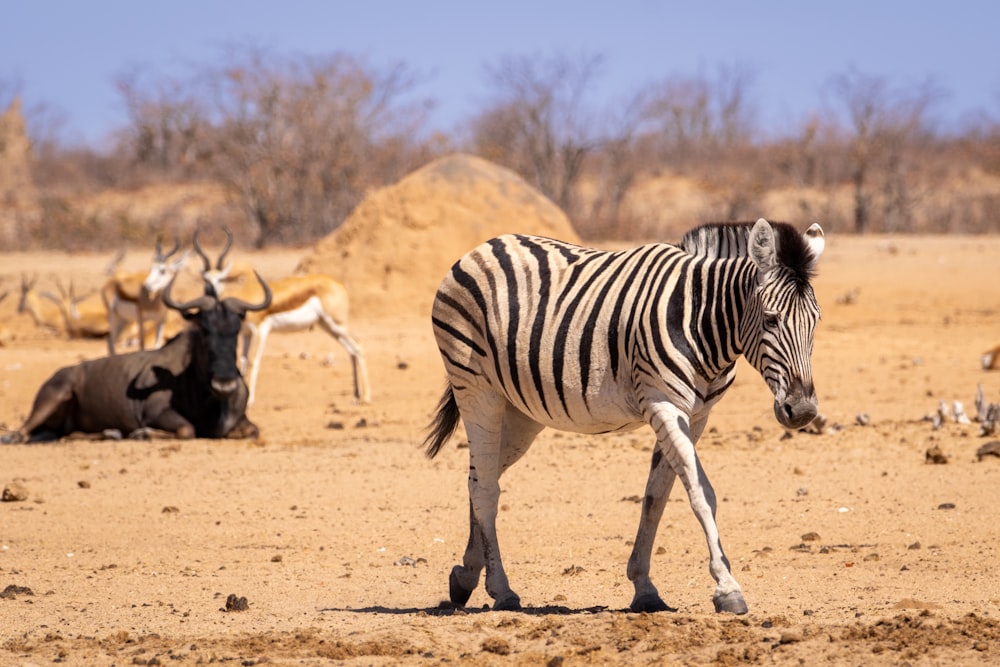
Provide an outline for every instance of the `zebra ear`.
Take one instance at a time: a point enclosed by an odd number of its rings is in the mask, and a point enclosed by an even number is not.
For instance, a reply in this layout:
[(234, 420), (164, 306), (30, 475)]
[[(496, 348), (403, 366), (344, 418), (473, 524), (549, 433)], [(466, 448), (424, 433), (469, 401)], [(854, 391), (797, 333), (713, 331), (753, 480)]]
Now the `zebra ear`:
[(813, 223), (806, 231), (803, 235), (804, 240), (811, 251), (813, 256), (813, 263), (815, 263), (823, 253), (825, 246), (825, 238), (824, 233), (821, 227), (818, 223)]
[(761, 217), (751, 229), (749, 239), (749, 253), (752, 260), (757, 267), (761, 276), (771, 271), (776, 265), (776, 248), (774, 232), (769, 222)]

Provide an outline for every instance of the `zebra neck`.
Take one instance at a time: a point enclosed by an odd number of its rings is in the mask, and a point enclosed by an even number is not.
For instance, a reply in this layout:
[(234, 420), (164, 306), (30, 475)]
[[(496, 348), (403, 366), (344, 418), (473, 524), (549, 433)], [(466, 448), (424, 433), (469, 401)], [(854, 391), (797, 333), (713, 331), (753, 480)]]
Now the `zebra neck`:
[(732, 259), (709, 259), (702, 262), (699, 273), (701, 277), (700, 285), (693, 283), (694, 306), (689, 324), (692, 333), (699, 342), (698, 373), (707, 379), (713, 380), (730, 369), (744, 351), (749, 340), (746, 323), (748, 315), (752, 318), (749, 306), (753, 301), (753, 294), (757, 287), (757, 269), (748, 258)]

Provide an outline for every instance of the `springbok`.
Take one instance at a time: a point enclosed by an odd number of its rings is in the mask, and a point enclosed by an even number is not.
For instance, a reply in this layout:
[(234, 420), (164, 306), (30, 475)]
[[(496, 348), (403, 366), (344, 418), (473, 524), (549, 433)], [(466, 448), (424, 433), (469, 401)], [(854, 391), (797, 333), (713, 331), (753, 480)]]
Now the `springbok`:
[(30, 279), (22, 272), (20, 286), (20, 298), (17, 309), (18, 314), (26, 313), (31, 316), (36, 326), (58, 332), (62, 330), (63, 321), (61, 312), (58, 306), (47, 302), (42, 299), (43, 295), (53, 296), (47, 293), (37, 291), (35, 287), (38, 277), (34, 274)]
[[(271, 332), (290, 332), (308, 329), (318, 324), (344, 347), (351, 358), (355, 399), (361, 403), (371, 403), (371, 392), (363, 350), (347, 329), (349, 298), (346, 288), (332, 277), (322, 274), (310, 274), (283, 278), (269, 283), (273, 296), (270, 305), (266, 308), (248, 313), (244, 323), (241, 363), (244, 374), (249, 369), (249, 405), (253, 403), (257, 381), (267, 338)], [(246, 278), (253, 269), (243, 268), (246, 263), (223, 263), (233, 241), (232, 232), (226, 228), (227, 242), (214, 267), (199, 243), (197, 230), (193, 238), (194, 249), (203, 261), (202, 277), (212, 285), (219, 296), (236, 293), (241, 299), (251, 298), (247, 291), (259, 289)], [(248, 364), (251, 347), (254, 348), (253, 362)]]
[(163, 344), (163, 334), (168, 311), (161, 299), (163, 289), (169, 284), (186, 262), (188, 250), (172, 261), (168, 261), (179, 249), (179, 242), (175, 241), (174, 248), (163, 254), (161, 242), (158, 238), (155, 248), (155, 254), (149, 271), (129, 273), (118, 271), (102, 287), (102, 296), (107, 310), (108, 324), (108, 348), (110, 356), (116, 354), (115, 345), (125, 329), (132, 321), (138, 324), (139, 349), (145, 349), (145, 324), (150, 321), (155, 327), (154, 349)]
[(100, 291), (93, 291), (83, 296), (78, 297), (75, 293), (74, 283), (71, 279), (67, 290), (60, 281), (56, 281), (56, 286), (59, 292), (59, 298), (48, 292), (43, 292), (41, 296), (55, 303), (59, 308), (62, 315), (67, 335), (71, 338), (100, 338), (108, 335), (109, 329), (108, 314)]
[(135, 438), (146, 438), (160, 430), (180, 438), (255, 438), (260, 431), (246, 416), (248, 390), (236, 364), (237, 339), (244, 313), (268, 306), (271, 296), (266, 284), (258, 278), (264, 292), (264, 299), (254, 304), (231, 298), (219, 299), (207, 284), (204, 296), (179, 304), (171, 298), (172, 279), (161, 293), (164, 305), (177, 311), (193, 325), (162, 348), (94, 359), (60, 369), (43, 384), (36, 395), (30, 414), (21, 427), (0, 438), (3, 443), (35, 442), (55, 439), (77, 432), (98, 434), (113, 431)]
[[(3, 346), (13, 340), (13, 335), (9, 328), (0, 322), (0, 346)], [(8, 297), (10, 290), (5, 290), (0, 293), (0, 304)]]

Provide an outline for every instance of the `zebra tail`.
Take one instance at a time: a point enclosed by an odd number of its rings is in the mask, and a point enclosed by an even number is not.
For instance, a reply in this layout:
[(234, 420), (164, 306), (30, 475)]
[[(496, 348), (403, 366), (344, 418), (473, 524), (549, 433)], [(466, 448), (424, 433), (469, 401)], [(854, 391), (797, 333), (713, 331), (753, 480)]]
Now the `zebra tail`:
[(427, 458), (434, 458), (442, 447), (453, 434), (457, 428), (460, 420), (460, 414), (451, 384), (449, 382), (438, 405), (436, 413), (430, 427), (430, 432), (423, 444)]

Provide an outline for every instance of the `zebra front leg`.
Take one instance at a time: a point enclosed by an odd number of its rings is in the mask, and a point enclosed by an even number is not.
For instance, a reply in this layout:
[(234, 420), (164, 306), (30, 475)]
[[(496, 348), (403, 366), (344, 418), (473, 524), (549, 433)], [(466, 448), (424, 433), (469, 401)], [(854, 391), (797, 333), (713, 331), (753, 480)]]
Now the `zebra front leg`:
[[(717, 501), (715, 493), (701, 465), (694, 447), (694, 435), (686, 417), (675, 409), (669, 410), (660, 409), (652, 422), (655, 430), (664, 437), (660, 443), (672, 468), (680, 478), (688, 494), (690, 505), (704, 531), (709, 551), (709, 570), (717, 584), (713, 597), (715, 611), (745, 614), (748, 610), (739, 584), (732, 575), (729, 562), (723, 550), (716, 522)], [(696, 423), (698, 434), (705, 423)]]

